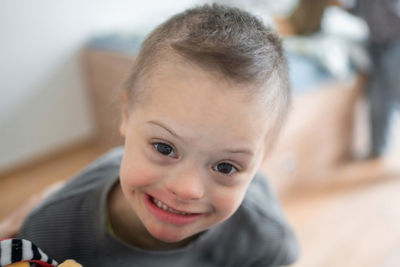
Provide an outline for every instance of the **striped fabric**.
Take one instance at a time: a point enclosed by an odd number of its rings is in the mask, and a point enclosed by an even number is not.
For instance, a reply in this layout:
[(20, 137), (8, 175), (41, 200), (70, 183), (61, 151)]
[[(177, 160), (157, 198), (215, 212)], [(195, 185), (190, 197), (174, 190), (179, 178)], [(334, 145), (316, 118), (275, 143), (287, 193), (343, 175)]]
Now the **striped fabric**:
[(56, 261), (50, 258), (39, 248), (31, 242), (27, 240), (23, 239), (5, 239), (0, 241), (0, 267), (4, 267), (14, 263), (21, 262), (29, 262), (30, 266), (41, 267), (53, 267), (59, 265)]

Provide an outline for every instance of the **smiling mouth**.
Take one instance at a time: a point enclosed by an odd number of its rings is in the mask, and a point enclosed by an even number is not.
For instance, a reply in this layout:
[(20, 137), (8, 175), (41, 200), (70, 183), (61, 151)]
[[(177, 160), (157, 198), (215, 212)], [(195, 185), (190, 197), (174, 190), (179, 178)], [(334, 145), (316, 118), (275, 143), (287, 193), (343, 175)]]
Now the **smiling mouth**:
[(207, 214), (203, 213), (190, 213), (176, 210), (168, 206), (164, 203), (157, 199), (147, 194), (144, 195), (145, 204), (148, 210), (152, 214), (157, 218), (163, 222), (175, 225), (181, 226), (193, 223), (203, 218)]
[(164, 203), (159, 200), (154, 198), (155, 197), (150, 197), (152, 202), (159, 208), (165, 211), (168, 211), (175, 214), (184, 215), (193, 215), (196, 213), (189, 213), (176, 210), (168, 206)]

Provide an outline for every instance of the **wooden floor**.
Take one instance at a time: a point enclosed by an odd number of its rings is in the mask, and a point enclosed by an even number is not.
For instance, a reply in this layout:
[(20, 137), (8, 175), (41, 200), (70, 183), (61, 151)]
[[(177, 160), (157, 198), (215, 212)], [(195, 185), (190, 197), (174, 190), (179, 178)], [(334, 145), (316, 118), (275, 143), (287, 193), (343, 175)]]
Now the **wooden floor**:
[(332, 189), (327, 188), (319, 192), (307, 193), (292, 198), (283, 202), (288, 217), (294, 227), (302, 246), (303, 251), (301, 259), (295, 266), (302, 267), (329, 267), (346, 266), (353, 267), (400, 266), (400, 176), (396, 177), (377, 177), (378, 181), (355, 184), (351, 186)]
[[(282, 200), (288, 218), (295, 230), (302, 246), (302, 257), (295, 266), (300, 267), (348, 267), (373, 267), (377, 266), (388, 267), (400, 266), (400, 176), (390, 175), (383, 177), (373, 177), (365, 180), (359, 179), (355, 182), (328, 185), (321, 188), (307, 191), (300, 194), (288, 196)], [(32, 194), (39, 191), (55, 181), (67, 179), (75, 174), (94, 159), (103, 153), (104, 149), (93, 145), (89, 145), (77, 150), (48, 160), (47, 162), (0, 178), (0, 219), (5, 216)], [(335, 177), (345, 182), (347, 173), (362, 170), (365, 174), (365, 178), (374, 173), (377, 164), (372, 162), (360, 168), (352, 166), (336, 173), (344, 177)]]

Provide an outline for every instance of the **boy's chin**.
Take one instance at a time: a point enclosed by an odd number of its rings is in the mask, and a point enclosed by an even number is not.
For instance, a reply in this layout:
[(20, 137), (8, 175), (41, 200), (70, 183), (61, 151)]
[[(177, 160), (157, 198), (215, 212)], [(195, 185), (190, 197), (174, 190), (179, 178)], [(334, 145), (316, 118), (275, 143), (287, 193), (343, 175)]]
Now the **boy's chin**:
[(194, 239), (198, 236), (198, 233), (193, 233), (189, 234), (189, 233), (186, 234), (181, 231), (177, 230), (159, 229), (155, 230), (149, 229), (148, 230), (152, 237), (163, 243), (167, 246), (171, 246), (171, 248), (175, 248), (184, 246)]

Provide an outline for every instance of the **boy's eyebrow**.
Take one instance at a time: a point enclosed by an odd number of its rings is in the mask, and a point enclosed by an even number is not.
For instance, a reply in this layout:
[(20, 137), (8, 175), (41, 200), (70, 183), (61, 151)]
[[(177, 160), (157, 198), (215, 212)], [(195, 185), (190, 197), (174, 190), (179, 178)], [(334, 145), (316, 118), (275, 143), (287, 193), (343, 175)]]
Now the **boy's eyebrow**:
[(236, 150), (232, 149), (233, 150), (229, 149), (224, 151), (225, 152), (232, 153), (236, 153), (247, 154), (251, 156), (253, 156), (253, 152), (251, 150), (245, 149), (240, 149)]
[(158, 126), (164, 129), (170, 133), (172, 135), (179, 139), (183, 140), (183, 138), (177, 134), (172, 130), (170, 129), (162, 123), (158, 121), (150, 120), (152, 121), (148, 121), (148, 123)]

